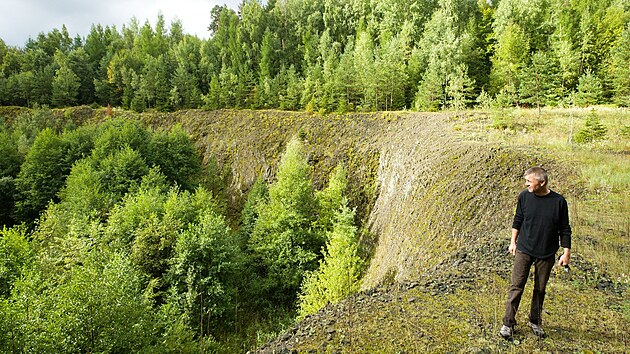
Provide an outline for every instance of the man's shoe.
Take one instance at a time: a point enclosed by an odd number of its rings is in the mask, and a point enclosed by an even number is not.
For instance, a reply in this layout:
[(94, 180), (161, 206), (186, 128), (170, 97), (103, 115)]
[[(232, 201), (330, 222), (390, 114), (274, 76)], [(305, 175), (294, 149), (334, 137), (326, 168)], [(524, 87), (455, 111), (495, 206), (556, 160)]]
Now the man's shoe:
[(532, 329), (534, 334), (540, 338), (544, 338), (545, 337), (545, 333), (541, 326), (538, 325), (531, 322), (529, 322), (529, 325)]
[(512, 331), (513, 333), (512, 327), (511, 327), (504, 325), (503, 325), (500, 330), (500, 335), (505, 339), (509, 339), (512, 335)]

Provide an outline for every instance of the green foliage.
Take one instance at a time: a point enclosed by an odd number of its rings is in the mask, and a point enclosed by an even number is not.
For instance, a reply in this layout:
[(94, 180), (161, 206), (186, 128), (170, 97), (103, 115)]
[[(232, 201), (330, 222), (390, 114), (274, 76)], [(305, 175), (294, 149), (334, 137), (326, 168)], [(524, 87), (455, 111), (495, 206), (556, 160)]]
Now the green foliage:
[(587, 117), (584, 128), (577, 132), (573, 140), (578, 143), (588, 143), (598, 141), (606, 138), (607, 132), (606, 127), (602, 124), (598, 115), (593, 109)]
[(337, 214), (341, 206), (344, 205), (344, 199), (348, 186), (348, 182), (346, 174), (346, 170), (343, 163), (339, 163), (331, 173), (329, 177), (329, 181), (327, 187), (324, 189), (315, 193), (316, 200), (318, 205), (318, 218), (316, 223), (319, 229), (324, 233), (333, 229), (333, 225)]
[(133, 120), (127, 120), (118, 118), (106, 122), (100, 127), (94, 140), (94, 146), (91, 157), (96, 164), (102, 160), (126, 148), (136, 151), (143, 157), (147, 156), (148, 144), (151, 139), (151, 132), (143, 126), (139, 121)]
[(137, 351), (150, 346), (154, 340), (153, 336), (155, 323), (149, 303), (143, 294), (139, 274), (125, 258), (115, 254), (108, 256), (94, 252), (83, 265), (75, 265), (67, 278), (61, 280), (53, 287), (50, 279), (44, 280), (44, 272), (36, 264), (21, 280), (16, 282), (11, 302), (3, 304), (3, 309), (9, 320), (7, 331), (3, 336), (4, 344), (16, 351), (55, 352), (96, 352)]
[(591, 70), (587, 70), (585, 74), (580, 77), (575, 96), (575, 103), (580, 106), (585, 107), (597, 104), (600, 100), (603, 94), (603, 89), (602, 84), (600, 80), (597, 76), (593, 74)]
[(16, 212), (18, 220), (28, 222), (34, 220), (50, 201), (56, 201), (57, 192), (61, 189), (70, 170), (71, 164), (68, 163), (65, 149), (66, 145), (62, 138), (49, 129), (44, 129), (37, 137), (27, 155), (16, 180), (17, 199), (16, 204)]
[(55, 61), (59, 68), (55, 71), (55, 75), (52, 82), (52, 95), (51, 102), (56, 107), (63, 107), (75, 105), (77, 101), (80, 86), (81, 86), (80, 78), (76, 75), (68, 65), (67, 59), (64, 54), (58, 51), (55, 55)]
[(423, 111), (437, 111), (441, 105), (444, 97), (444, 92), (443, 83), (441, 80), (437, 71), (433, 69), (428, 69), (419, 85), (416, 96), (415, 105), (416, 110)]
[[(205, 39), (183, 34), (183, 24), (175, 20), (169, 33), (160, 14), (153, 28), (148, 21), (141, 26), (135, 18), (122, 28), (94, 26), (83, 40), (66, 40), (67, 31), (55, 29), (25, 44), (24, 48), (3, 48), (0, 63), (0, 104), (29, 106), (50, 104), (56, 107), (97, 103), (103, 106), (110, 104), (139, 112), (198, 108), (202, 105), (208, 109), (235, 108), (278, 108), (288, 110), (306, 109), (310, 111), (399, 110), (417, 105), (416, 94), (419, 84), (428, 77), (425, 72), (434, 70), (444, 87), (457, 66), (467, 67), (474, 97), (483, 89), (495, 96), (508, 85), (520, 88), (521, 69), (531, 67), (530, 53), (542, 53), (557, 60), (558, 100), (563, 100), (576, 88), (578, 77), (589, 67), (604, 83), (604, 99), (624, 105), (626, 93), (625, 41), (630, 12), (623, 1), (572, 1), (564, 3), (558, 0), (505, 0), (494, 2), (459, 0), (389, 0), (372, 4), (364, 0), (288, 1), (265, 3), (246, 0), (238, 10), (216, 6), (211, 15), (211, 38)], [(418, 106), (434, 109), (434, 104), (426, 100)], [(436, 109), (440, 109), (447, 102), (439, 102)]]
[(312, 227), (315, 217), (316, 206), (311, 177), (311, 168), (307, 162), (302, 142), (294, 138), (288, 144), (279, 166), (276, 181), (269, 189), (269, 202), (259, 206), (259, 215), (249, 241), (249, 247), (255, 259), (259, 260), (261, 269), (259, 274), (265, 274), (269, 283), (269, 294), (281, 301), (288, 303), (292, 302), (299, 287), (306, 271), (315, 269), (320, 249), (323, 244), (323, 235), (319, 235), (313, 231)]
[(345, 201), (335, 214), (336, 219), (331, 232), (328, 232), (325, 256), (318, 269), (306, 276), (302, 285), (302, 291), (299, 297), (299, 313), (301, 318), (314, 313), (329, 303), (334, 304), (344, 299), (359, 290), (359, 281), (362, 265), (362, 261), (358, 254), (358, 248), (357, 229), (354, 225), (355, 212), (347, 207)]
[(553, 106), (557, 104), (560, 97), (563, 94), (561, 86), (560, 74), (557, 69), (559, 66), (555, 57), (551, 57), (543, 52), (533, 53), (530, 65), (522, 69), (520, 73), (520, 82), (519, 91), (520, 101), (534, 107), (547, 106)]
[(481, 93), (479, 95), (476, 100), (476, 102), (479, 108), (487, 110), (491, 108), (493, 103), (492, 99), (488, 93), (484, 90), (482, 89)]
[(451, 75), (448, 76), (448, 83), (446, 89), (447, 99), (445, 103), (448, 108), (456, 110), (456, 111), (465, 110), (468, 105), (471, 101), (472, 94), (472, 90), (474, 83), (471, 78), (467, 74), (467, 67), (458, 66)]
[(15, 139), (15, 135), (8, 131), (0, 130), (0, 177), (16, 177), (20, 169), (23, 160), (21, 155), (19, 153), (17, 139)]
[(507, 87), (518, 87), (518, 78), (521, 68), (525, 65), (530, 49), (530, 45), (528, 37), (522, 27), (515, 23), (511, 23), (495, 33), (497, 41), (495, 53), (492, 58), (492, 69), (490, 77), (490, 83), (494, 93), (498, 93)]
[(21, 155), (19, 154), (17, 142), (14, 135), (7, 131), (0, 130), (0, 225), (11, 225), (13, 222), (13, 213), (15, 194), (15, 178), (19, 172), (23, 160)]
[(182, 309), (191, 323), (192, 328), (197, 328), (201, 331), (200, 336), (207, 334), (207, 328), (214, 332), (224, 320), (229, 310), (233, 309), (236, 289), (232, 286), (241, 260), (238, 245), (235, 241), (224, 218), (213, 211), (207, 211), (201, 214), (196, 223), (189, 224), (187, 228), (177, 236), (168, 277), (172, 289), (169, 300)]
[(147, 147), (148, 152), (146, 158), (149, 165), (159, 166), (160, 170), (167, 178), (170, 183), (176, 183), (184, 189), (193, 189), (196, 184), (201, 171), (201, 163), (193, 141), (183, 129), (180, 125), (176, 125), (168, 131), (158, 131), (154, 133)]
[(94, 213), (96, 215), (104, 215), (107, 209), (106, 190), (102, 182), (100, 174), (88, 160), (80, 160), (73, 166), (64, 186), (59, 193), (60, 203), (62, 208), (71, 215), (89, 215)]
[(34, 259), (35, 253), (27, 238), (26, 228), (22, 226), (17, 226), (9, 229), (5, 227), (0, 231), (0, 254), (2, 254), (2, 258), (0, 258), (0, 299), (4, 299), (9, 297), (15, 281), (21, 278), (25, 270)]
[(242, 209), (238, 233), (241, 244), (244, 248), (246, 246), (250, 238), (259, 215), (258, 212), (260, 206), (268, 202), (268, 187), (263, 177), (258, 177), (248, 193), (247, 199)]
[(40, 132), (46, 128), (50, 128), (57, 132), (60, 129), (59, 124), (54, 118), (51, 110), (47, 107), (43, 107), (22, 113), (16, 117), (11, 127), (15, 138), (17, 141), (18, 150), (21, 156), (25, 156)]
[(612, 83), (615, 101), (621, 106), (630, 107), (630, 23), (628, 23), (613, 48), (608, 68), (609, 74), (612, 78)]

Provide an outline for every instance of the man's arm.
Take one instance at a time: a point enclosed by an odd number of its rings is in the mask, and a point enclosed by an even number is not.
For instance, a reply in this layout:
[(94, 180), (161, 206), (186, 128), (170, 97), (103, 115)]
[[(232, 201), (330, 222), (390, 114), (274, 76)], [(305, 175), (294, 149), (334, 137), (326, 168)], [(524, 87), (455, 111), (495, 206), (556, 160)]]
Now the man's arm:
[(559, 260), (559, 265), (564, 266), (568, 266), (570, 262), (571, 250), (570, 248), (566, 248), (565, 246), (564, 251)]
[(561, 212), (560, 231), (560, 244), (564, 251), (562, 255), (559, 260), (559, 265), (564, 266), (568, 266), (570, 262), (571, 250), (571, 239), (572, 231), (569, 223), (568, 208), (567, 202), (563, 198), (563, 202)]
[(510, 245), (509, 247), (509, 251), (514, 257), (516, 253), (516, 242), (518, 238), (519, 230), (514, 228), (512, 228), (512, 235)]

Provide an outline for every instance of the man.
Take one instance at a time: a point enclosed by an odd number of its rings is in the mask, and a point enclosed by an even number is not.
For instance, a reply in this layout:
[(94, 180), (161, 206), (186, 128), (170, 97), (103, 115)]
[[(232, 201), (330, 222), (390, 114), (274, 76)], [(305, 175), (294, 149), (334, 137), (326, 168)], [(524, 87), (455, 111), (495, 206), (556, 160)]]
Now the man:
[(570, 261), (571, 237), (571, 228), (569, 223), (567, 203), (563, 196), (549, 189), (547, 172), (542, 167), (532, 167), (524, 173), (526, 189), (519, 195), (512, 227), (512, 236), (509, 248), (509, 252), (515, 257), (513, 267), (511, 281), (503, 324), (500, 330), (500, 335), (507, 339), (511, 337), (516, 323), (515, 317), (530, 270), (532, 263), (535, 270), (533, 290), (529, 318), (529, 324), (535, 335), (542, 338), (545, 334), (541, 326), (541, 317), (546, 285), (555, 262), (555, 255), (560, 245), (565, 249), (559, 260), (559, 264), (567, 267)]

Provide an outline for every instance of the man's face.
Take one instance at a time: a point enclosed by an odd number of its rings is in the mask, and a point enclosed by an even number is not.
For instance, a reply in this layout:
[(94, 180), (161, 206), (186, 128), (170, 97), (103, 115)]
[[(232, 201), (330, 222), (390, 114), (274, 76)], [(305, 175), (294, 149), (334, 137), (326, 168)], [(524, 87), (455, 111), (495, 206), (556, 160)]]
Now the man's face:
[(544, 181), (540, 181), (536, 178), (535, 174), (530, 174), (525, 177), (525, 184), (527, 187), (528, 191), (534, 193), (538, 193), (544, 190)]

